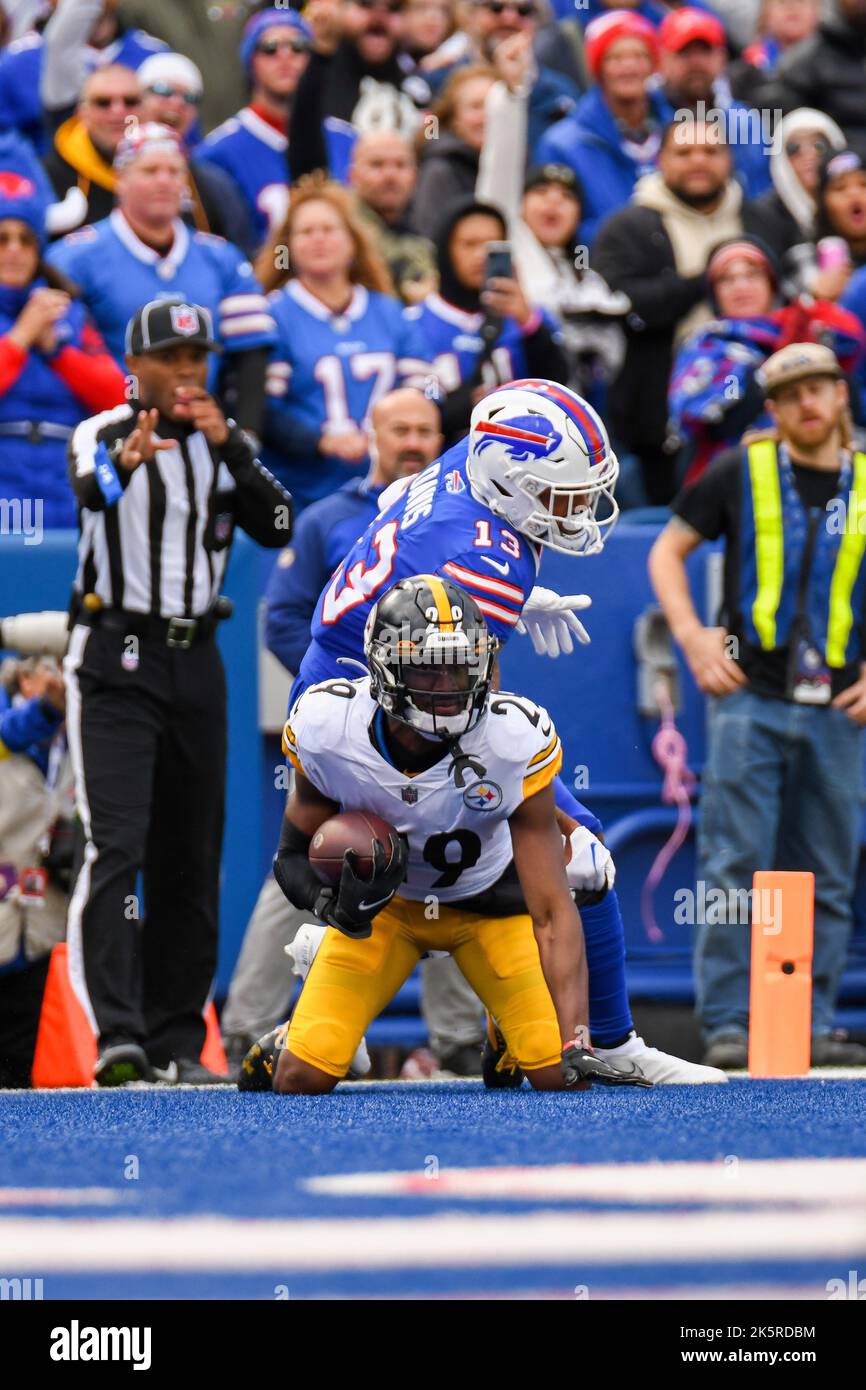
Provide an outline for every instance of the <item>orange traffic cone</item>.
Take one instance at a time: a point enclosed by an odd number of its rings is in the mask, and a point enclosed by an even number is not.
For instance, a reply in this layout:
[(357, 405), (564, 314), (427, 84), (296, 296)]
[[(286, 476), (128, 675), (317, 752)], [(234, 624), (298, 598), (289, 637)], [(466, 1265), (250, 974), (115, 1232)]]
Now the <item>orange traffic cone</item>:
[(224, 1075), (228, 1074), (229, 1069), (214, 1005), (212, 1001), (205, 1010), (206, 1036), (200, 1059), (201, 1064), (216, 1073)]
[[(72, 988), (69, 977), (66, 942), (53, 947), (46, 983), (32, 1068), (32, 1083), (35, 1088), (72, 1087), (88, 1087), (92, 1085), (97, 1053), (97, 1043), (86, 1015)], [(229, 1069), (221, 1038), (215, 1007), (212, 1001), (205, 1010), (206, 1036), (200, 1059), (201, 1063), (216, 1073), (227, 1074)]]
[(59, 943), (52, 949), (42, 1006), (32, 1069), (32, 1083), (35, 1088), (70, 1087), (91, 1087), (97, 1055), (96, 1040), (85, 1012), (73, 991), (69, 978), (66, 943)]

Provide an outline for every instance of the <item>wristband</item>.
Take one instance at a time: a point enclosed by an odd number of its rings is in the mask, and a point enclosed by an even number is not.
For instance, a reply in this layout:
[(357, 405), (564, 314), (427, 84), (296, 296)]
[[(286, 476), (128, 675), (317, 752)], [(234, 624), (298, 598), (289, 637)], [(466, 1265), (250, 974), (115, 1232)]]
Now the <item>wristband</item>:
[(576, 1027), (573, 1038), (563, 1043), (562, 1050), (564, 1052), (572, 1048), (591, 1050), (590, 1036), (588, 1027), (585, 1025), (580, 1025)]

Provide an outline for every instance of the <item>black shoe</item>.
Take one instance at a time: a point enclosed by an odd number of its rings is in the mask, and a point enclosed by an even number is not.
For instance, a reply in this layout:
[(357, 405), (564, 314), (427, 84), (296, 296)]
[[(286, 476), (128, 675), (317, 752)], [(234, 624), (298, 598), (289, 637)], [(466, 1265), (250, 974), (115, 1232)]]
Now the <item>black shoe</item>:
[(155, 1082), (166, 1085), (189, 1084), (203, 1086), (234, 1085), (237, 1077), (233, 1071), (223, 1075), (212, 1071), (197, 1061), (181, 1058), (172, 1060), (163, 1068), (152, 1067), (152, 1078)]
[(114, 1087), (137, 1081), (151, 1082), (154, 1078), (153, 1072), (143, 1048), (137, 1042), (118, 1040), (101, 1047), (94, 1073), (94, 1079), (99, 1087)]
[(812, 1037), (811, 1046), (811, 1066), (816, 1067), (832, 1066), (849, 1067), (866, 1066), (866, 1047), (850, 1041), (844, 1032), (838, 1031), (832, 1034)]
[(524, 1074), (510, 1055), (504, 1038), (488, 1012), (487, 1017), (487, 1036), (482, 1053), (481, 1072), (485, 1086), (491, 1089), (517, 1088), (522, 1085)]
[(703, 1065), (724, 1070), (742, 1070), (748, 1068), (748, 1039), (741, 1033), (733, 1031), (719, 1034), (708, 1046), (703, 1058)]
[(241, 1066), (244, 1058), (255, 1040), (254, 1034), (232, 1034), (227, 1036), (222, 1040), (230, 1072), (237, 1073)]
[(250, 1048), (241, 1065), (237, 1083), (239, 1091), (252, 1092), (272, 1091), (274, 1078), (279, 1055), (284, 1050), (289, 1024), (283, 1023), (263, 1037)]
[(482, 1072), (482, 1054), (481, 1047), (477, 1044), (467, 1044), (456, 1047), (440, 1056), (440, 1069), (459, 1077), (479, 1077)]

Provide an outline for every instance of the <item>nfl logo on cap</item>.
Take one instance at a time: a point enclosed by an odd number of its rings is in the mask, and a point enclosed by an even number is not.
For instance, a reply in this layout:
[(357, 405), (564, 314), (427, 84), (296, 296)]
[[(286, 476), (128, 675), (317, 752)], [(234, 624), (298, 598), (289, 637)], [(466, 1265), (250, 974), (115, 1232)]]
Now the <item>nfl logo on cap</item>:
[(199, 319), (197, 310), (193, 306), (185, 304), (171, 304), (170, 309), (171, 324), (176, 333), (185, 336), (191, 336), (197, 333), (199, 326)]

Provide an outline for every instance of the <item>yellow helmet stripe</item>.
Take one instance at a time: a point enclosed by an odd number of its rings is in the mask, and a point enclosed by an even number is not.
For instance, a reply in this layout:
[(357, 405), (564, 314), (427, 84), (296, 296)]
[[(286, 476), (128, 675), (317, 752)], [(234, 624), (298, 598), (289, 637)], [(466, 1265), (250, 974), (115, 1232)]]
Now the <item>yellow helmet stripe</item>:
[(432, 593), (436, 606), (439, 624), (442, 631), (451, 632), (455, 631), (450, 602), (442, 579), (435, 575), (429, 575), (424, 577)]

